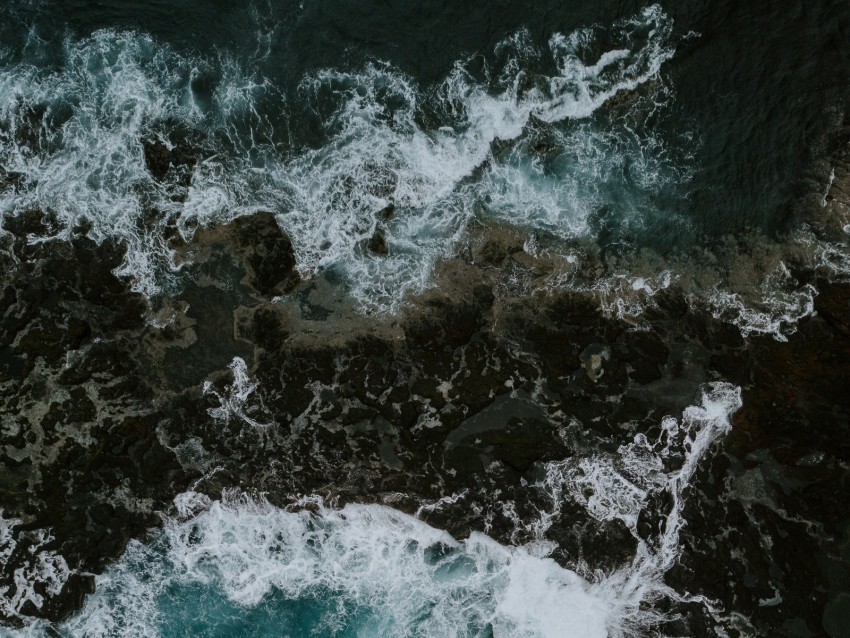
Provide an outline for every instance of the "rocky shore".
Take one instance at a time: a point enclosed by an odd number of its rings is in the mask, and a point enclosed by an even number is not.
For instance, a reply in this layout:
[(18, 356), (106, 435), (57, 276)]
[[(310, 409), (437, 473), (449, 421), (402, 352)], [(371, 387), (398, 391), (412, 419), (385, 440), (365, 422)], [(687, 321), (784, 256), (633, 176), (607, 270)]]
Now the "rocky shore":
[[(709, 636), (716, 624), (738, 634), (838, 636), (850, 617), (850, 503), (842, 496), (850, 475), (850, 395), (845, 388), (850, 357), (850, 286), (817, 269), (794, 273), (817, 289), (814, 310), (783, 343), (769, 336), (743, 336), (737, 327), (690, 302), (687, 291), (675, 285), (655, 291), (639, 317), (607, 311), (595, 292), (547, 285), (572, 267), (529, 244), (527, 235), (506, 227), (477, 228), (458, 257), (439, 264), (433, 287), (410, 300), (399, 317), (368, 317), (352, 307), (332, 270), (302, 281), (291, 243), (270, 214), (260, 213), (196, 232), (191, 242), (170, 235), (180, 269), (174, 293), (149, 301), (113, 273), (123, 260), (122, 246), (88, 240), (84, 225), (65, 238), (32, 241), (58, 231), (49, 215), (35, 211), (4, 220), (0, 320), (0, 489), (0, 618), (14, 628), (39, 617), (56, 622), (79, 610), (98, 573), (121, 554), (130, 538), (146, 538), (176, 495), (190, 488), (217, 498), (226, 487), (265, 493), (274, 504), (290, 507), (299, 495), (317, 494), (338, 505), (351, 501), (385, 502), (462, 537), (481, 529), (503, 543), (521, 544), (535, 539), (540, 512), (553, 510), (541, 486), (547, 464), (592, 453), (614, 453), (638, 434), (657, 437), (663, 416), (677, 416), (698, 400), (701, 383), (724, 380), (742, 388), (743, 408), (734, 415), (734, 430), (700, 469), (686, 501), (682, 556), (665, 578), (674, 590), (715, 600), (713, 611), (702, 603), (676, 603), (680, 617), (660, 628), (668, 635)], [(632, 559), (638, 540), (620, 520), (599, 521), (578, 503), (564, 501), (544, 534), (559, 545), (552, 557), (578, 571), (613, 570)], [(846, 165), (838, 163), (827, 207), (803, 202), (833, 225), (850, 206)], [(641, 513), (638, 535), (651, 544), (672, 504), (661, 495)], [(186, 164), (188, 151), (150, 148), (148, 162), (154, 176)], [(377, 236), (364, 247), (379, 259), (394, 248)], [(14, 176), (2, 175), (2, 188), (16, 188)], [(25, 592), (19, 574), (33, 584)]]

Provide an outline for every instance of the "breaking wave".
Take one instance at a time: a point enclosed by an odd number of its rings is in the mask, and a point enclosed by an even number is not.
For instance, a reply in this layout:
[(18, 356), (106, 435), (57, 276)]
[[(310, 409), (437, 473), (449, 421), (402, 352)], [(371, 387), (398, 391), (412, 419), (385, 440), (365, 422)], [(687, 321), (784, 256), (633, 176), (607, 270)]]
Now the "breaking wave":
[[(760, 282), (726, 276), (722, 263), (706, 269), (700, 256), (645, 268), (632, 248), (697, 241), (684, 204), (701, 140), (675, 117), (675, 90), (662, 71), (677, 49), (672, 20), (656, 5), (608, 27), (590, 27), (552, 36), (542, 48), (523, 30), (502, 41), (491, 54), (460, 59), (440, 84), (424, 85), (386, 62), (372, 61), (353, 69), (329, 68), (308, 73), (295, 87), (278, 86), (260, 72), (271, 35), (263, 31), (255, 51), (246, 58), (224, 51), (205, 56), (178, 51), (140, 32), (107, 30), (52, 46), (30, 30), (23, 62), (0, 50), (0, 217), (40, 209), (57, 221), (49, 232), (68, 237), (80, 224), (94, 240), (120, 239), (128, 249), (119, 273), (132, 279), (135, 289), (153, 297), (170, 288), (178, 270), (174, 235), (189, 241), (197, 228), (261, 211), (272, 212), (293, 241), (299, 271), (307, 278), (327, 269), (336, 271), (363, 312), (396, 312), (408, 294), (430, 287), (436, 262), (459, 254), (474, 228), (504, 223), (528, 233), (531, 244), (541, 232), (579, 275), (557, 283), (594, 292), (608, 312), (623, 316), (640, 315), (660, 282), (695, 282), (689, 271), (704, 270), (692, 291), (693, 302), (738, 325), (744, 334), (765, 333), (783, 339), (801, 318), (813, 313), (813, 290), (803, 284), (792, 289), (779, 254)], [(575, 242), (590, 242), (633, 257), (602, 279), (596, 262), (585, 263)], [(849, 260), (845, 243), (812, 242), (811, 261), (826, 251), (843, 273)], [(176, 156), (169, 171), (155, 175), (145, 158), (152, 144)], [(374, 255), (368, 240), (380, 233), (388, 254)], [(318, 131), (309, 142), (295, 142), (301, 129)]]
[[(599, 27), (552, 36), (545, 53), (522, 31), (497, 46), (498, 64), (473, 64), (477, 59), (461, 60), (439, 86), (422, 86), (390, 65), (375, 61), (356, 71), (327, 69), (311, 73), (289, 93), (260, 76), (255, 59), (243, 60), (222, 52), (214, 60), (180, 53), (142, 33), (101, 30), (82, 40), (65, 39), (59, 60), (43, 65), (7, 60), (0, 68), (0, 163), (13, 178), (0, 192), (0, 214), (11, 215), (36, 208), (57, 217), (56, 234), (67, 235), (85, 220), (94, 239), (121, 238), (129, 249), (120, 273), (133, 278), (137, 289), (154, 296), (175, 267), (166, 229), (171, 224), (187, 239), (199, 224), (212, 224), (261, 210), (272, 211), (295, 244), (299, 270), (307, 277), (326, 267), (340, 270), (363, 309), (394, 310), (408, 291), (425, 288), (435, 261), (454, 252), (472, 219), (498, 221), (567, 238), (593, 234), (594, 219), (613, 215), (615, 227), (638, 229), (660, 212), (652, 201), (660, 190), (672, 191), (689, 175), (689, 164), (645, 124), (663, 110), (672, 90), (658, 77), (662, 65), (675, 54), (672, 22), (657, 5), (604, 31), (608, 51), (599, 51)], [(291, 103), (320, 116), (323, 141), (315, 147), (290, 146), (288, 129), (305, 123), (291, 117)], [(159, 144), (172, 151), (187, 146), (195, 153), (190, 161), (154, 178), (145, 161), (145, 144)], [(645, 86), (636, 115), (603, 124), (592, 118), (609, 99)], [(377, 258), (363, 244), (379, 229), (386, 234), (390, 254)], [(543, 60), (555, 73), (532, 73), (531, 62)], [(28, 47), (46, 54), (46, 44), (32, 33)]]
[[(480, 532), (460, 541), (422, 521), (382, 505), (327, 506), (319, 497), (304, 498), (283, 509), (262, 498), (228, 490), (219, 501), (191, 491), (175, 498), (176, 514), (166, 519), (164, 529), (152, 543), (131, 542), (123, 558), (97, 579), (97, 589), (80, 615), (61, 628), (63, 636), (219, 635), (235, 628), (253, 627), (253, 635), (414, 636), (618, 637), (642, 632), (669, 617), (653, 605), (659, 601), (712, 603), (671, 589), (662, 580), (681, 552), (679, 541), (684, 500), (699, 464), (730, 427), (729, 416), (741, 406), (739, 388), (717, 382), (705, 388), (700, 404), (687, 408), (681, 419), (664, 418), (657, 442), (640, 435), (611, 455), (597, 455), (547, 464), (543, 481), (536, 486), (551, 500), (551, 508), (531, 523), (538, 539), (522, 547), (504, 546)], [(607, 575), (583, 565), (584, 578), (547, 557), (555, 545), (544, 537), (566, 499), (581, 504), (597, 520), (621, 519), (639, 542), (633, 562)], [(637, 518), (653, 494), (668, 492), (672, 503), (653, 539), (643, 539), (637, 532)]]

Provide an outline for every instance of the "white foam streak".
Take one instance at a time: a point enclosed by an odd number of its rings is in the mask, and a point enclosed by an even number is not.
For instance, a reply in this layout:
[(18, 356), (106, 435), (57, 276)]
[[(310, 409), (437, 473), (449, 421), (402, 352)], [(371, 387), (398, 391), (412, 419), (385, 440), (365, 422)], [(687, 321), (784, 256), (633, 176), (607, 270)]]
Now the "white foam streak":
[(273, 592), (290, 600), (337, 595), (345, 604), (329, 606), (321, 625), (328, 636), (347, 628), (362, 636), (411, 636), (456, 637), (482, 635), (488, 625), (496, 637), (606, 638), (611, 606), (599, 590), (549, 559), (537, 558), (520, 549), (502, 546), (480, 533), (460, 542), (410, 516), (379, 505), (349, 505), (339, 510), (327, 508), (314, 498), (310, 510), (290, 511), (277, 508), (264, 501), (231, 492), (218, 502), (190, 492), (177, 498), (180, 509), (193, 517), (168, 519), (163, 536), (154, 548), (133, 542), (121, 562), (99, 578), (98, 589), (81, 616), (66, 627), (76, 636), (158, 636), (167, 621), (159, 604), (168, 588), (197, 584), (222, 590), (230, 602), (243, 607), (256, 607)]
[[(253, 94), (260, 85), (245, 77), (233, 60), (222, 55), (216, 64), (179, 55), (144, 34), (103, 30), (79, 42), (66, 39), (61, 70), (50, 72), (23, 65), (0, 69), (0, 162), (7, 171), (21, 173), (25, 179), (19, 187), (0, 193), (0, 213), (7, 215), (36, 208), (56, 215), (63, 226), (62, 235), (67, 236), (74, 225), (84, 219), (91, 223), (90, 237), (100, 242), (111, 237), (126, 242), (129, 254), (118, 273), (133, 279), (136, 290), (153, 295), (173, 264), (160, 228), (145, 228), (141, 218), (148, 211), (182, 215), (183, 210), (174, 197), (184, 188), (174, 183), (160, 184), (152, 178), (145, 164), (142, 140), (157, 137), (170, 147), (159, 126), (179, 126), (191, 130), (199, 127), (227, 141), (234, 123), (253, 111)], [(210, 104), (205, 104), (191, 87), (215, 66), (222, 78)], [(233, 204), (226, 198), (219, 198), (222, 205)]]
[[(217, 501), (191, 491), (175, 498), (177, 515), (166, 519), (162, 536), (149, 546), (133, 540), (121, 561), (98, 577), (97, 589), (81, 614), (64, 628), (74, 636), (159, 636), (168, 624), (172, 596), (179, 605), (182, 590), (200, 586), (214, 596), (217, 591), (240, 610), (254, 609), (263, 604), (282, 605), (290, 601), (336, 601), (322, 606), (321, 631), (328, 636), (351, 631), (360, 636), (486, 636), (488, 626), (495, 637), (617, 638), (642, 633), (666, 617), (652, 605), (659, 600), (706, 600), (669, 589), (663, 577), (680, 555), (679, 533), (686, 523), (682, 516), (685, 495), (709, 450), (730, 428), (729, 416), (742, 405), (739, 388), (716, 382), (706, 387), (699, 405), (688, 407), (679, 420), (666, 416), (656, 442), (640, 435), (614, 453), (548, 464), (546, 480), (538, 486), (551, 497), (552, 508), (537, 521), (538, 541), (525, 547), (507, 547), (478, 532), (461, 542), (413, 517), (380, 505), (348, 505), (341, 509), (326, 506), (319, 497), (304, 498), (285, 510), (233, 490)], [(553, 548), (544, 535), (559, 514), (564, 499), (575, 499), (600, 521), (620, 519), (639, 541), (634, 561), (607, 575), (598, 573), (591, 583), (544, 556)], [(638, 517), (651, 495), (666, 492), (671, 503), (657, 537), (645, 541), (637, 532)], [(464, 493), (443, 500), (456, 503)]]
[(665, 270), (654, 276), (643, 277), (620, 273), (596, 281), (588, 290), (596, 294), (600, 302), (602, 311), (608, 316), (613, 316), (627, 320), (635, 320), (648, 308), (655, 307), (653, 297), (661, 290), (669, 288), (678, 278), (671, 270)]
[[(681, 552), (679, 534), (686, 522), (682, 516), (685, 494), (701, 461), (706, 457), (712, 445), (731, 429), (729, 417), (742, 406), (740, 388), (724, 383), (712, 383), (704, 390), (700, 405), (687, 407), (680, 421), (668, 416), (663, 420), (660, 435), (653, 443), (639, 433), (631, 444), (621, 446), (615, 455), (600, 455), (549, 463), (546, 478), (539, 486), (551, 497), (552, 511), (542, 513), (536, 532), (543, 535), (560, 513), (563, 500), (569, 499), (582, 504), (593, 517), (600, 521), (621, 520), (638, 542), (638, 551), (632, 563), (605, 578), (604, 582), (616, 591), (623, 607), (622, 616), (626, 622), (647, 625), (660, 618), (646, 604), (662, 599), (683, 600), (683, 594), (671, 590), (663, 581), (663, 576), (674, 564)], [(646, 507), (649, 496), (666, 491), (673, 501), (659, 537), (648, 542), (638, 532), (638, 517)]]
[(760, 282), (755, 302), (745, 303), (740, 294), (719, 288), (715, 289), (706, 299), (715, 318), (722, 318), (737, 326), (745, 337), (751, 334), (766, 334), (781, 342), (786, 342), (789, 334), (794, 334), (798, 321), (815, 313), (814, 300), (818, 290), (811, 284), (800, 285), (792, 276), (785, 264), (780, 262), (777, 267)]
[[(306, 79), (302, 88), (308, 96), (329, 87), (342, 95), (343, 105), (333, 121), (341, 130), (329, 145), (294, 160), (283, 172), (282, 181), (295, 196), (294, 209), (278, 218), (294, 239), (302, 271), (307, 274), (321, 267), (344, 262), (357, 298), (364, 306), (393, 310), (408, 290), (423, 288), (437, 259), (451, 253), (470, 220), (481, 212), (517, 225), (546, 228), (568, 238), (586, 232), (585, 220), (600, 200), (586, 189), (597, 187), (587, 173), (600, 170), (599, 149), (609, 141), (593, 135), (589, 128), (580, 128), (559, 140), (558, 147), (579, 155), (565, 174), (552, 174), (529, 155), (524, 147), (515, 147), (505, 159), (492, 156), (493, 142), (518, 140), (533, 118), (550, 123), (587, 117), (618, 91), (632, 89), (655, 76), (663, 63), (673, 55), (669, 21), (656, 5), (644, 11), (639, 18), (616, 27), (630, 33), (638, 23), (649, 33), (631, 40), (624, 35), (631, 48), (611, 51), (589, 66), (580, 60), (579, 43), (589, 38), (553, 38), (549, 48), (562, 75), (536, 80), (532, 88), (520, 90), (523, 72), (516, 58), (529, 57), (527, 38), (517, 37), (499, 46), (503, 49), (516, 47), (500, 78), (504, 91), (494, 94), (471, 76), (462, 62), (432, 97), (444, 111), (457, 114), (455, 123), (430, 132), (417, 122), (420, 92), (410, 79), (383, 65), (373, 65), (357, 74), (325, 71)], [(377, 211), (393, 203), (397, 218), (385, 229), (392, 257), (378, 260), (356, 248), (375, 231)]]
[[(632, 90), (656, 75), (664, 62), (671, 58), (675, 49), (669, 45), (672, 29), (672, 24), (657, 4), (644, 9), (638, 17), (625, 21), (620, 25), (623, 43), (629, 45), (635, 35), (645, 42), (645, 47), (618, 49), (603, 53), (595, 64), (585, 65), (579, 55), (592, 38), (592, 30), (579, 30), (567, 36), (558, 33), (550, 40), (550, 46), (559, 66), (560, 74), (551, 78), (548, 86), (550, 98), (535, 107), (535, 115), (544, 121), (550, 122), (587, 117), (606, 100), (623, 90)], [(640, 31), (649, 31), (644, 36)]]
[[(305, 77), (295, 98), (327, 115), (322, 146), (283, 156), (279, 131), (287, 106), (281, 90), (259, 74), (256, 64), (268, 55), (268, 33), (263, 30), (254, 56), (239, 58), (221, 52), (207, 59), (181, 54), (141, 33), (104, 30), (63, 45), (63, 59), (50, 69), (21, 64), (0, 68), (0, 166), (23, 177), (0, 190), (0, 216), (40, 209), (58, 216), (62, 237), (82, 218), (91, 222), (90, 236), (99, 242), (114, 237), (127, 244), (127, 256), (117, 272), (145, 294), (154, 296), (174, 275), (173, 253), (164, 236), (170, 218), (187, 240), (199, 224), (211, 224), (260, 211), (272, 211), (292, 239), (301, 275), (308, 277), (325, 268), (337, 268), (362, 310), (394, 313), (409, 293), (429, 287), (435, 262), (455, 254), (472, 220), (496, 221), (569, 240), (614, 230), (625, 238), (660, 223), (665, 229), (678, 224), (675, 211), (659, 211), (654, 196), (673, 192), (692, 175), (691, 139), (667, 142), (637, 120), (664, 119), (674, 95), (659, 72), (676, 51), (671, 20), (655, 5), (605, 30), (611, 50), (598, 52), (599, 26), (553, 36), (542, 51), (523, 30), (495, 47), (503, 67), (475, 74), (475, 65), (461, 59), (439, 87), (424, 87), (386, 63), (374, 62), (354, 71), (326, 69)], [(783, 340), (797, 321), (813, 312), (813, 291), (778, 272), (767, 277), (759, 290), (722, 285), (715, 291), (697, 291), (694, 301), (739, 326), (743, 334), (768, 334)], [(644, 274), (645, 289), (629, 289), (631, 274), (619, 273), (592, 286), (607, 313), (632, 321), (652, 302), (653, 292), (676, 278), (661, 270)], [(162, 182), (153, 179), (145, 164), (142, 140), (156, 138), (169, 147), (173, 130), (191, 136), (199, 156), (188, 187), (172, 174)], [(818, 265), (843, 276), (847, 269), (846, 246), (814, 241), (808, 248)], [(630, 109), (606, 125), (589, 118), (619, 92), (635, 91)], [(384, 234), (389, 255), (372, 255), (366, 244), (378, 229)], [(547, 55), (557, 72), (549, 76), (532, 74), (531, 69)], [(47, 58), (44, 43), (32, 38), (32, 59)]]
[(240, 357), (235, 357), (228, 367), (233, 376), (233, 382), (225, 386), (223, 392), (216, 391), (211, 381), (205, 381), (202, 390), (203, 394), (215, 397), (219, 402), (219, 406), (207, 410), (208, 414), (215, 420), (227, 424), (234, 418), (252, 427), (264, 428), (272, 425), (273, 421), (259, 421), (250, 415), (265, 411), (262, 401), (255, 393), (259, 386), (257, 382), (251, 379), (248, 373), (246, 362)]
[(19, 534), (29, 536), (25, 555), (16, 557), (20, 564), (13, 573), (13, 581), (11, 585), (0, 586), (0, 610), (7, 618), (17, 618), (25, 624), (32, 624), (33, 617), (23, 613), (25, 605), (30, 604), (40, 610), (44, 603), (44, 595), (53, 596), (59, 594), (72, 573), (63, 556), (44, 548), (55, 539), (48, 530), (40, 529), (31, 532), (15, 531), (23, 522), (17, 519), (5, 519), (0, 508), (0, 561), (9, 561), (17, 551), (20, 540)]

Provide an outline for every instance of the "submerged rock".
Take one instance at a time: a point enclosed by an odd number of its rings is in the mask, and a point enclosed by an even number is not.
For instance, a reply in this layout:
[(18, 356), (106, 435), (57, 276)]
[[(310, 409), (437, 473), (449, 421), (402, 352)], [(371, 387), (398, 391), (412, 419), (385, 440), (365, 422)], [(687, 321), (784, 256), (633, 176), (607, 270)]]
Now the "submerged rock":
[(8, 172), (0, 166), (0, 191), (12, 188), (24, 182), (26, 176), (22, 173), (18, 172)]
[(188, 143), (181, 141), (167, 144), (160, 139), (142, 141), (145, 163), (152, 176), (158, 181), (163, 181), (168, 177), (169, 172), (173, 172), (177, 178), (184, 186), (188, 184), (191, 178), (191, 172), (197, 162), (197, 153)]
[(376, 215), (379, 221), (386, 222), (392, 220), (395, 216), (396, 206), (392, 202), (385, 207), (379, 211)]
[(257, 213), (249, 216), (237, 217), (229, 223), (200, 228), (194, 233), (191, 242), (180, 247), (178, 260), (198, 265), (203, 270), (203, 264), (216, 260), (215, 255), (224, 255), (245, 273), (244, 283), (263, 297), (273, 297), (291, 292), (301, 280), (296, 268), (296, 260), (293, 245), (289, 238), (281, 229), (273, 215), (269, 213)]
[(273, 215), (266, 213), (261, 213), (250, 216), (237, 218), (232, 223), (235, 242), (237, 249), (237, 256), (241, 257), (249, 270), (249, 283), (263, 295), (270, 296), (285, 294), (293, 289), (299, 283), (300, 278), (295, 268), (296, 264), (294, 249), (290, 240), (280, 228)]
[(385, 256), (389, 252), (384, 232), (380, 229), (376, 229), (375, 231), (368, 241), (367, 244), (368, 249), (373, 253), (380, 256)]

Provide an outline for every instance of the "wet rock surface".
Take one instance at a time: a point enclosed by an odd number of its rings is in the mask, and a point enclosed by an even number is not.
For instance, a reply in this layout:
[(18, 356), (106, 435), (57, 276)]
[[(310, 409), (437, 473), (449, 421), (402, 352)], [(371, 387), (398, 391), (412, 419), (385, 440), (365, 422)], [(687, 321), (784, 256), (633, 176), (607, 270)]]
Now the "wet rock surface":
[[(2, 404), (2, 436), (0, 442), (0, 480), (4, 520), (16, 519), (13, 539), (5, 539), (3, 550), (8, 554), (0, 578), (0, 587), (9, 588), (1, 607), (5, 620), (20, 621), (20, 616), (37, 615), (57, 620), (76, 609), (93, 584), (90, 574), (121, 554), (128, 539), (156, 523), (154, 509), (167, 503), (169, 487), (185, 478), (173, 454), (162, 446), (156, 434), (155, 389), (139, 357), (137, 339), (145, 330), (146, 302), (111, 274), (123, 256), (120, 247), (107, 243), (99, 245), (84, 237), (30, 244), (26, 236), (49, 222), (34, 214), (7, 221), (6, 225), (0, 347), (0, 377)], [(62, 583), (60, 566), (52, 570), (37, 564), (45, 552), (61, 557), (75, 573)], [(15, 581), (15, 572), (22, 569), (34, 572), (35, 596), (26, 600)]]
[[(722, 604), (727, 611), (748, 609), (750, 629), (758, 635), (844, 635), (847, 619), (840, 592), (850, 585), (846, 541), (850, 523), (850, 504), (839, 495), (848, 478), (850, 400), (843, 389), (850, 360), (850, 338), (831, 317), (835, 309), (850, 309), (850, 286), (822, 283), (816, 302), (817, 315), (802, 322), (797, 333), (785, 344), (766, 337), (756, 337), (736, 345), (734, 335), (722, 349), (715, 346), (710, 366), (725, 378), (742, 387), (743, 408), (733, 417), (733, 428), (699, 486), (700, 496), (688, 502), (683, 540), (688, 550), (667, 577), (679, 590), (699, 590)], [(724, 337), (709, 333), (708, 343), (722, 344)]]
[(178, 138), (174, 141), (167, 139), (154, 139), (144, 140), (142, 144), (144, 153), (145, 164), (153, 177), (158, 181), (164, 181), (172, 172), (177, 177), (177, 181), (184, 186), (188, 185), (191, 179), (191, 171), (198, 161), (197, 152), (187, 140)]
[[(270, 215), (261, 214), (200, 232), (185, 250), (184, 282), (178, 295), (160, 304), (155, 322), (146, 301), (111, 273), (123, 257), (120, 246), (93, 243), (82, 235), (33, 244), (26, 237), (52, 222), (36, 213), (6, 221), (1, 367), (3, 416), (0, 457), (4, 521), (11, 521), (11, 552), (0, 574), (0, 585), (8, 588), (2, 616), (14, 626), (33, 616), (59, 620), (79, 607), (96, 574), (121, 554), (130, 537), (144, 537), (176, 494), (191, 487), (215, 497), (227, 486), (262, 492), (282, 506), (298, 494), (320, 494), (335, 502), (379, 501), (418, 515), (459, 537), (480, 529), (503, 542), (520, 544), (536, 539), (531, 523), (554, 505), (543, 485), (547, 462), (615, 452), (639, 433), (656, 436), (663, 416), (677, 416), (698, 398), (699, 382), (722, 378), (742, 386), (745, 403), (723, 448), (700, 472), (685, 512), (684, 554), (666, 578), (678, 591), (703, 594), (744, 615), (761, 634), (777, 627), (805, 626), (814, 635), (827, 635), (843, 611), (833, 592), (847, 581), (846, 542), (850, 512), (839, 488), (847, 481), (849, 401), (844, 385), (850, 353), (849, 286), (823, 283), (816, 316), (805, 321), (786, 344), (767, 338), (742, 339), (735, 328), (690, 311), (677, 290), (662, 291), (640, 326), (605, 315), (591, 296), (578, 293), (515, 294), (505, 264), (520, 265), (532, 279), (544, 265), (526, 253), (511, 233), (493, 234), (468, 256), (441, 264), (438, 287), (418, 297), (402, 318), (392, 321), (364, 317), (344, 308), (321, 281), (299, 282), (290, 243)], [(567, 498), (559, 504), (544, 536), (559, 543), (554, 558), (568, 567), (614, 570), (630, 561), (638, 541), (619, 520), (601, 521)], [(691, 604), (666, 633), (696, 636), (712, 623), (703, 604)], [(57, 563), (34, 585), (36, 596), (14, 598), (16, 569), (38, 570), (37, 557)], [(642, 513), (640, 528), (650, 538), (671, 505), (661, 497)]]
[[(615, 459), (638, 435), (659, 438), (662, 420), (698, 402), (701, 383), (722, 380), (741, 386), (744, 400), (731, 433), (701, 465), (685, 501), (682, 556), (664, 578), (678, 593), (707, 596), (713, 603), (675, 601), (680, 617), (658, 629), (670, 636), (709, 636), (718, 625), (730, 635), (840, 635), (847, 615), (849, 506), (841, 491), (848, 480), (850, 400), (845, 384), (850, 362), (850, 285), (817, 279), (816, 315), (803, 320), (787, 342), (741, 334), (737, 328), (692, 305), (675, 285), (658, 291), (640, 318), (610, 312), (593, 293), (544, 285), (562, 264), (531, 250), (523, 233), (507, 228), (483, 229), (460, 257), (440, 263), (434, 287), (412, 299), (398, 318), (366, 317), (351, 306), (341, 282), (329, 271), (305, 282), (298, 276), (292, 244), (271, 214), (260, 213), (196, 231), (190, 240), (172, 237), (180, 276), (170, 293), (149, 302), (112, 273), (124, 257), (121, 245), (91, 242), (82, 226), (64, 237), (33, 243), (32, 236), (58, 235), (59, 223), (35, 210), (4, 221), (0, 310), (0, 492), (3, 496), (0, 529), (0, 616), (16, 627), (35, 617), (58, 621), (80, 608), (98, 573), (121, 554), (130, 538), (145, 538), (176, 494), (191, 488), (217, 498), (226, 487), (261, 493), (283, 507), (303, 494), (318, 494), (335, 503), (381, 502), (413, 514), (461, 538), (477, 530), (514, 545), (547, 539), (558, 543), (552, 558), (590, 578), (629, 564), (641, 543), (654, 544), (673, 504), (665, 490), (650, 491), (633, 530), (619, 519), (596, 516), (574, 496), (553, 490), (552, 471), (576, 471), (582, 458)], [(171, 170), (176, 160), (157, 147), (148, 150), (151, 170)], [(24, 591), (16, 578), (27, 573), (33, 589)], [(380, 259), (382, 246), (367, 246)]]

